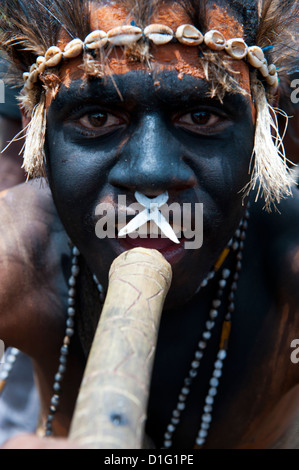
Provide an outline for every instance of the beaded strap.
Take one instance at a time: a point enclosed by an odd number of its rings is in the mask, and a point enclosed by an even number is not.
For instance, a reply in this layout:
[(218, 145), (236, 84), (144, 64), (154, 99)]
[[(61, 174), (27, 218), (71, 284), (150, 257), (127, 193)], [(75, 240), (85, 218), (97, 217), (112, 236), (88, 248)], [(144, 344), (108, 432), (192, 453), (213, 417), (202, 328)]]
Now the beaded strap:
[(175, 32), (169, 26), (158, 24), (152, 24), (147, 26), (144, 30), (134, 25), (126, 25), (112, 29), (107, 32), (100, 30), (96, 30), (92, 32), (86, 37), (84, 41), (78, 38), (71, 40), (65, 47), (63, 51), (58, 46), (51, 46), (47, 51), (45, 56), (39, 56), (34, 64), (30, 68), (29, 72), (25, 72), (23, 76), (25, 83), (25, 91), (31, 90), (37, 82), (40, 74), (44, 72), (47, 67), (56, 67), (64, 60), (75, 58), (84, 53), (92, 52), (108, 46), (132, 46), (142, 39), (159, 46), (176, 41), (188, 46), (199, 46), (203, 44), (213, 51), (225, 51), (231, 58), (239, 60), (246, 59), (251, 66), (259, 70), (269, 86), (276, 88), (278, 84), (278, 76), (276, 68), (274, 64), (268, 64), (263, 51), (259, 46), (248, 46), (242, 38), (234, 38), (226, 40), (222, 33), (216, 30), (211, 30), (203, 35), (197, 28), (189, 24), (180, 25)]

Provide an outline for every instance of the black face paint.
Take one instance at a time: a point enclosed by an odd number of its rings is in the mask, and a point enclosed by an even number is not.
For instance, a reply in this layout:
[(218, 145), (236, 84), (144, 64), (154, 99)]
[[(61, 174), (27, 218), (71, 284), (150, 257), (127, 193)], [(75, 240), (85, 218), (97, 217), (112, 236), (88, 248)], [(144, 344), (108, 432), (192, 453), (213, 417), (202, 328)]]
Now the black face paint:
[(109, 78), (105, 83), (94, 80), (82, 85), (82, 81), (74, 81), (69, 88), (62, 87), (49, 109), (46, 145), (48, 176), (54, 199), (61, 219), (69, 235), (84, 256), (89, 266), (103, 284), (107, 285), (108, 272), (112, 261), (125, 247), (118, 239), (98, 239), (95, 233), (95, 210), (97, 205), (104, 202), (116, 205), (120, 195), (126, 196), (127, 206), (135, 201), (134, 194), (137, 190), (150, 197), (168, 191), (170, 203), (203, 203), (203, 246), (196, 250), (182, 248), (173, 259), (173, 283), (168, 296), (168, 302), (183, 302), (192, 295), (217, 258), (237, 227), (244, 210), (240, 191), (249, 180), (248, 173), (254, 137), (250, 100), (238, 94), (226, 96), (222, 104), (217, 100), (208, 97), (208, 82), (188, 75), (179, 80), (176, 72), (162, 72), (153, 78), (148, 72), (136, 71), (114, 77), (119, 93)]

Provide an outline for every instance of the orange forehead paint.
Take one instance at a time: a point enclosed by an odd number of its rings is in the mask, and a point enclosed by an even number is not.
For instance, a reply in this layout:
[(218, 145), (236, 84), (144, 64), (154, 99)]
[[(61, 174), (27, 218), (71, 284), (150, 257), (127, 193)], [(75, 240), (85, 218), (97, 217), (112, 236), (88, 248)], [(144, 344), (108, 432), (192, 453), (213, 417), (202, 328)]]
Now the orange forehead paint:
[[(177, 70), (179, 80), (185, 75), (191, 75), (198, 78), (206, 79), (200, 58), (198, 47), (189, 47), (179, 43), (171, 43), (161, 46), (152, 45), (150, 51), (150, 63), (151, 71), (156, 74), (166, 70)], [(116, 27), (131, 23), (134, 19), (127, 10), (117, 4), (113, 3), (97, 8), (94, 3), (91, 7), (91, 31), (101, 29), (107, 32)], [(124, 74), (133, 70), (148, 70), (148, 64), (135, 61), (120, 47), (108, 49), (108, 53), (103, 54), (104, 61), (101, 65), (103, 75), (118, 74)], [(206, 20), (208, 29), (217, 29), (224, 34), (227, 39), (243, 36), (243, 27), (237, 19), (224, 8), (214, 5), (208, 10)], [(184, 7), (174, 2), (169, 8), (169, 3), (162, 2), (149, 20), (149, 24), (164, 24), (168, 26), (174, 31), (181, 25), (190, 23), (190, 19)], [(225, 57), (226, 61), (229, 65), (229, 70), (240, 86), (250, 95), (249, 69), (245, 62), (232, 59), (224, 52), (214, 52), (219, 56)], [(82, 58), (69, 60), (62, 65), (60, 71), (60, 79), (65, 86), (69, 86), (71, 81), (80, 78), (84, 79), (88, 77), (82, 68)], [(62, 29), (58, 46), (62, 49), (71, 40)]]

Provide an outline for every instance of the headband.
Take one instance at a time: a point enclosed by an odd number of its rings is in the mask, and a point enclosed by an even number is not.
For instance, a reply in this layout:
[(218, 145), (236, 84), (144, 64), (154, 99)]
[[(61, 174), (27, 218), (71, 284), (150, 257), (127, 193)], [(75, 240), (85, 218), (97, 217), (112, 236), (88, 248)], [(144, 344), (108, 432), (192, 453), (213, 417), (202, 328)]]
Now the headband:
[(100, 30), (96, 30), (87, 35), (84, 41), (78, 38), (72, 40), (65, 46), (63, 52), (58, 46), (51, 46), (47, 51), (45, 56), (39, 56), (36, 61), (30, 68), (29, 72), (25, 72), (23, 76), (25, 83), (25, 92), (31, 90), (37, 82), (40, 75), (45, 71), (47, 67), (57, 67), (62, 61), (78, 57), (83, 53), (89, 53), (93, 54), (97, 50), (105, 48), (109, 46), (117, 46), (130, 47), (140, 41), (145, 41), (150, 42), (157, 46), (161, 46), (173, 42), (178, 42), (186, 46), (199, 46), (203, 44), (213, 51), (225, 51), (231, 58), (239, 60), (245, 59), (249, 65), (258, 70), (267, 83), (272, 89), (276, 89), (278, 85), (278, 76), (276, 68), (274, 64), (268, 64), (263, 51), (259, 46), (248, 46), (242, 38), (234, 38), (226, 40), (222, 33), (216, 30), (211, 30), (203, 35), (197, 28), (189, 24), (185, 24), (178, 27), (175, 34), (171, 28), (165, 25), (157, 24), (148, 25), (144, 30), (133, 24), (114, 28), (107, 32)]

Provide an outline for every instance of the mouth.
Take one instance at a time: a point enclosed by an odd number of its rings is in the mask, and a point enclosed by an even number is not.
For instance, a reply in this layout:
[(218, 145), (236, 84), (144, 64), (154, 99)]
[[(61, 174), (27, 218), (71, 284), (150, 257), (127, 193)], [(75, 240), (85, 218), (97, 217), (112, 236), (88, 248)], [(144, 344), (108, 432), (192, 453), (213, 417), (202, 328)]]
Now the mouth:
[(171, 265), (178, 263), (185, 254), (185, 250), (184, 245), (185, 239), (181, 238), (179, 244), (173, 242), (169, 239), (165, 237), (160, 236), (153, 238), (149, 235), (145, 237), (139, 237), (133, 238), (128, 236), (124, 237), (118, 237), (112, 241), (120, 247), (120, 252), (135, 248), (136, 247), (141, 247), (150, 249), (154, 249), (160, 252)]

